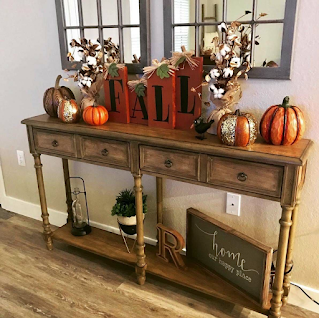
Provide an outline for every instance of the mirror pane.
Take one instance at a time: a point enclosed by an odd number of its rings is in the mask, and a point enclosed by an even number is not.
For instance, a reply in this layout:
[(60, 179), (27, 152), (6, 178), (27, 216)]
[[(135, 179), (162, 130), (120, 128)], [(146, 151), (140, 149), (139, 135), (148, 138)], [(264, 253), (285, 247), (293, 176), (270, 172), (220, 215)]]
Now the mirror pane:
[(139, 27), (135, 27), (133, 28), (124, 28), (123, 31), (124, 54), (124, 63), (132, 63), (133, 59), (136, 63), (138, 61), (141, 55), (140, 46), (140, 29)]
[(118, 17), (117, 0), (101, 0), (101, 1), (102, 21), (103, 25), (118, 25)]
[(78, 5), (78, 1), (76, 0), (63, 0), (64, 11), (65, 19), (66, 26), (79, 26), (79, 18)]
[[(119, 60), (120, 56), (119, 55), (120, 53), (118, 49), (119, 43), (119, 32), (118, 28), (105, 28), (103, 31), (104, 42), (105, 46), (104, 47), (105, 61), (108, 56), (112, 56), (112, 53), (114, 58), (118, 58)], [(114, 44), (116, 47), (116, 49), (113, 48), (115, 47), (111, 44)]]
[(75, 60), (76, 61), (80, 61), (81, 59), (81, 57), (77, 54), (77, 50), (74, 50), (70, 45), (72, 39), (79, 41), (80, 37), (80, 29), (68, 29), (66, 30), (67, 46), (68, 52), (70, 52), (72, 53)]
[(98, 25), (97, 10), (97, 1), (95, 0), (83, 0), (82, 2), (82, 6), (83, 22), (84, 26), (97, 25)]
[(200, 0), (200, 22), (212, 23), (219, 22), (223, 21), (223, 0)]
[[(252, 13), (251, 13), (253, 9), (253, 0), (228, 0), (227, 3), (227, 21), (236, 21), (234, 20), (243, 21), (248, 21), (252, 20)], [(247, 11), (251, 12), (247, 14), (244, 13)]]
[(280, 66), (281, 58), (282, 43), (283, 33), (283, 26), (282, 22), (277, 24), (261, 24), (257, 26), (256, 31), (256, 37), (257, 35), (256, 41), (260, 44), (255, 46), (254, 62), (253, 65), (255, 67), (262, 67), (264, 62), (269, 67), (273, 67)]
[(175, 27), (174, 30), (174, 51), (178, 51), (181, 52), (181, 46), (185, 46), (186, 50), (195, 50), (195, 27), (181, 26), (183, 27)]
[(284, 19), (285, 11), (286, 0), (258, 0), (257, 3), (257, 16), (258, 16), (262, 13), (267, 13), (267, 17), (266, 18), (267, 20)]
[(91, 28), (87, 29), (84, 29), (84, 37), (88, 40), (94, 41), (94, 42), (98, 40), (99, 38), (99, 32), (97, 28)]
[(194, 23), (195, 21), (195, 0), (174, 0), (174, 23)]
[(123, 24), (139, 24), (140, 22), (139, 2), (139, 0), (122, 0), (122, 20)]

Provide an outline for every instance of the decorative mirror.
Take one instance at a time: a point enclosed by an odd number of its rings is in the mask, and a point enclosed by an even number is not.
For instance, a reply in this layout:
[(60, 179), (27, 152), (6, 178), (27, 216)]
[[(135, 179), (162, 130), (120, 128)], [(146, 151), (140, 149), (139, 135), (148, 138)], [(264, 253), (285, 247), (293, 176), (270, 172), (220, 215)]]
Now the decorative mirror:
[(196, 55), (204, 57), (204, 68), (207, 72), (213, 67), (213, 63), (210, 58), (212, 43), (212, 39), (217, 36), (222, 36), (218, 29), (218, 25), (222, 22), (230, 23), (236, 20), (249, 27), (252, 44), (250, 47), (250, 60), (253, 68), (249, 73), (249, 77), (254, 78), (283, 79), (290, 79), (291, 60), (297, 0), (163, 0), (164, 4), (164, 24), (165, 56), (170, 56), (172, 51), (180, 51), (182, 44), (188, 50), (194, 50)]
[(127, 65), (129, 73), (142, 73), (142, 68), (149, 63), (149, 0), (56, 0), (56, 5), (60, 44), (62, 65), (63, 69), (80, 69), (80, 63), (69, 62), (67, 58), (67, 54), (70, 50), (70, 43), (72, 39), (86, 38), (94, 41), (98, 40), (106, 48), (107, 42), (111, 37), (113, 43), (119, 48), (120, 56), (120, 62)]

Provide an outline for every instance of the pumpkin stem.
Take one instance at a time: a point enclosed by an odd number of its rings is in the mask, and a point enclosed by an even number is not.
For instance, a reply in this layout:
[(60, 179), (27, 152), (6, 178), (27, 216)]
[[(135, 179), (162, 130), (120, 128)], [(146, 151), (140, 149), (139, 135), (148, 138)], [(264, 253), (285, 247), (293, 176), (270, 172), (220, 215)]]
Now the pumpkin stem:
[(234, 115), (239, 116), (241, 116), (241, 113), (239, 109), (237, 109), (234, 114)]
[(289, 96), (286, 96), (283, 101), (282, 105), (281, 106), (285, 108), (288, 108), (289, 107), (289, 103), (290, 99)]
[(58, 89), (60, 87), (59, 84), (60, 81), (62, 77), (61, 75), (58, 75), (56, 79), (55, 85), (55, 89)]

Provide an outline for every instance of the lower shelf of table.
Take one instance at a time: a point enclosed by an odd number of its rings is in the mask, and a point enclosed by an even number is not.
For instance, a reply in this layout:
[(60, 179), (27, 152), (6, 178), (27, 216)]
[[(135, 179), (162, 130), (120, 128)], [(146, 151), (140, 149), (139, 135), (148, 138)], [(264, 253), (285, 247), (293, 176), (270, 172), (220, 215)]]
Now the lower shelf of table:
[[(147, 273), (155, 275), (181, 285), (203, 293), (253, 310), (262, 313), (267, 313), (268, 309), (260, 306), (221, 278), (211, 273), (206, 272), (199, 266), (185, 257), (185, 262), (187, 266), (187, 271), (177, 269), (173, 264), (164, 262), (156, 256), (157, 248), (147, 244), (145, 250), (147, 266)], [(71, 234), (71, 225), (67, 224), (56, 230), (53, 235), (53, 239), (99, 255), (131, 266), (135, 266), (136, 258), (135, 254), (129, 254), (126, 250), (121, 236), (95, 228), (94, 227), (89, 235), (82, 237), (76, 237)], [(129, 240), (129, 246), (133, 246), (133, 240)]]

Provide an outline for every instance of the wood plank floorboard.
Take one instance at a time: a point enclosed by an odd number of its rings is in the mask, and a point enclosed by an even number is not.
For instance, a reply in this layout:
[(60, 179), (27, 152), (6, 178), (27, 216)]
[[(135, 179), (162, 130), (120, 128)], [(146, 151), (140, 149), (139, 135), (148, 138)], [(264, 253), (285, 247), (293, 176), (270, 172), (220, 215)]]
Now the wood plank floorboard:
[[(41, 222), (11, 213), (0, 209), (0, 318), (36, 318), (40, 317), (57, 318), (127, 318), (173, 318), (177, 317), (190, 318), (261, 318), (265, 316), (218, 299), (214, 299), (148, 275), (146, 284), (142, 286), (136, 285), (134, 270), (129, 267), (55, 241), (53, 251), (47, 251), (41, 235), (42, 227)], [(319, 318), (319, 315), (288, 304), (285, 308), (284, 317), (305, 318)]]

